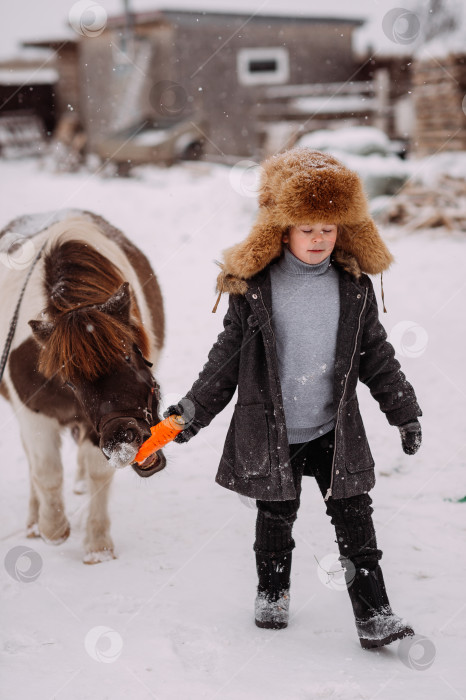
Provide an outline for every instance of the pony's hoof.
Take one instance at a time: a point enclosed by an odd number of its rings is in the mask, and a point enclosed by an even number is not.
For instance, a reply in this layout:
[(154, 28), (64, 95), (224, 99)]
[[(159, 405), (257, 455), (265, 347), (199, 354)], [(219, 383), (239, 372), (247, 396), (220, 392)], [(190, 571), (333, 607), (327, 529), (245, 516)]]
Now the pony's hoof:
[(40, 538), (40, 533), (37, 521), (36, 523), (31, 524), (27, 526), (26, 533), (26, 537), (29, 538)]
[(87, 485), (85, 480), (77, 480), (75, 483), (73, 490), (74, 493), (80, 495), (85, 494), (87, 491)]
[(83, 559), (83, 563), (90, 565), (112, 560), (117, 558), (114, 553), (113, 549), (106, 549), (98, 551), (91, 551), (86, 553)]
[(67, 540), (70, 534), (70, 527), (68, 523), (62, 534), (58, 537), (47, 537), (44, 533), (39, 530), (40, 536), (46, 544), (57, 546), (61, 544)]

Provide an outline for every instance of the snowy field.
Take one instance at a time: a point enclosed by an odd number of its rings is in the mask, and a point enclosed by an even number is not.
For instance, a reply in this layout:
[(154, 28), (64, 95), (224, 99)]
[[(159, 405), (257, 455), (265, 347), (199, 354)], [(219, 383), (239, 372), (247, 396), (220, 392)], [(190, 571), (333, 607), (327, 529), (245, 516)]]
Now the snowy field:
[[(29, 560), (18, 559), (16, 577), (1, 566), (0, 696), (6, 699), (63, 700), (176, 699), (313, 700), (317, 698), (388, 700), (395, 698), (456, 700), (466, 697), (466, 683), (463, 668), (466, 645), (465, 558), (464, 553), (466, 473), (464, 340), (466, 245), (464, 236), (435, 230), (409, 235), (395, 228), (383, 233), (397, 263), (383, 276), (387, 314), (381, 312), (380, 277), (373, 278), (382, 319), (406, 375), (415, 388), (422, 411), (423, 445), (415, 457), (403, 454), (398, 430), (388, 424), (365, 385), (359, 384), (359, 400), (376, 465), (377, 484), (373, 490), (374, 517), (387, 589), (394, 611), (410, 620), (418, 636), (408, 646), (400, 641), (374, 652), (361, 650), (347, 592), (328, 585), (317, 563), (338, 551), (319, 490), (311, 478), (305, 479), (301, 510), (296, 524), (291, 599), (292, 620), (285, 631), (268, 631), (255, 628), (253, 614), (256, 579), (253, 549), (255, 505), (213, 483), (234, 402), (189, 444), (166, 447), (167, 469), (144, 481), (129, 468), (118, 473), (113, 482), (110, 508), (117, 560), (92, 566), (82, 564), (86, 495), (74, 495), (75, 451), (71, 438), (64, 438), (65, 500), (72, 536), (58, 548), (24, 538), (28, 495), (28, 468), (15, 418), (8, 404), (0, 399), (0, 532), (2, 561), (17, 546), (31, 547), (37, 555), (34, 581), (21, 581)], [(226, 297), (214, 316), (216, 264), (222, 250), (247, 235), (257, 204), (224, 166), (199, 163), (165, 169), (143, 168), (131, 180), (106, 179), (86, 173), (56, 176), (29, 161), (0, 164), (1, 194), (0, 228), (17, 215), (70, 207), (92, 209), (119, 227), (147, 253), (160, 280), (165, 300), (167, 340), (157, 372), (166, 405), (181, 396), (195, 379), (222, 324)]]

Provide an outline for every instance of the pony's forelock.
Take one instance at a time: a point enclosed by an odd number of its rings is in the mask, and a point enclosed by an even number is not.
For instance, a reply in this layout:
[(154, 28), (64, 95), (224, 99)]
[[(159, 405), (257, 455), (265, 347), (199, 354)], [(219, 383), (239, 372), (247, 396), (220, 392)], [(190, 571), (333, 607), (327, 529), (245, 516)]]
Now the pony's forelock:
[(57, 373), (65, 381), (77, 382), (80, 378), (92, 381), (113, 371), (124, 359), (125, 355), (130, 355), (134, 344), (139, 347), (144, 356), (148, 356), (150, 346), (148, 337), (141, 322), (138, 307), (132, 294), (132, 320), (127, 324), (118, 316), (99, 310), (98, 305), (106, 301), (120, 286), (124, 280), (117, 267), (94, 248), (78, 240), (58, 241), (48, 253), (45, 260), (46, 277), (44, 283), (48, 301), (46, 312), (55, 327), (40, 352), (39, 369), (48, 379)]
[(132, 324), (127, 326), (117, 319), (96, 309), (81, 309), (64, 314), (55, 320), (53, 330), (46, 344), (41, 350), (39, 361), (39, 369), (48, 379), (57, 374), (65, 381), (77, 382), (81, 379), (93, 381), (115, 370), (131, 352), (134, 344), (138, 345), (145, 355), (148, 351), (148, 342), (145, 333)]

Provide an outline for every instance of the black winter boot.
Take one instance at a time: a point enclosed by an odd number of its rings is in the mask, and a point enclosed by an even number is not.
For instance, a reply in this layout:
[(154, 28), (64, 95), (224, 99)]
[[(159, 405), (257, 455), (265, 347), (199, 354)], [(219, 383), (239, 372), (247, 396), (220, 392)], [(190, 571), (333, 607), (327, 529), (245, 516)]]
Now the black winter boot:
[(415, 635), (413, 630), (406, 621), (393, 613), (390, 606), (385, 587), (381, 568), (379, 564), (372, 570), (365, 568), (345, 569), (345, 578), (355, 617), (356, 626), (361, 646), (366, 649), (383, 646), (403, 637)]
[(256, 566), (259, 580), (255, 605), (255, 622), (258, 627), (269, 629), (281, 629), (287, 627), (289, 614), (289, 604), (290, 598), (289, 594), (292, 552), (280, 555), (268, 557), (256, 552)]

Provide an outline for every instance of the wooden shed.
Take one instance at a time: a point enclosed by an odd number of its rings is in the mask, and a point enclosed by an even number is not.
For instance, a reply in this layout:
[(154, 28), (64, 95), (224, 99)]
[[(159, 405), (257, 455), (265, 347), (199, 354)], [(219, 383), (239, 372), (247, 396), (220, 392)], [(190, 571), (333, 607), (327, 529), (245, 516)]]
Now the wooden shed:
[(364, 21), (340, 17), (292, 17), (227, 13), (160, 10), (162, 11), (132, 14), (130, 25), (126, 16), (109, 18), (105, 30), (97, 37), (80, 37), (77, 58), (80, 94), (78, 108), (87, 136), (88, 149), (98, 149), (99, 143), (118, 134), (125, 140), (148, 124), (162, 128), (184, 120), (193, 124), (210, 158), (253, 157), (261, 153), (264, 137), (263, 127), (268, 111), (267, 91), (276, 88), (307, 86), (315, 84), (344, 84), (359, 69), (352, 50), (352, 33)]

